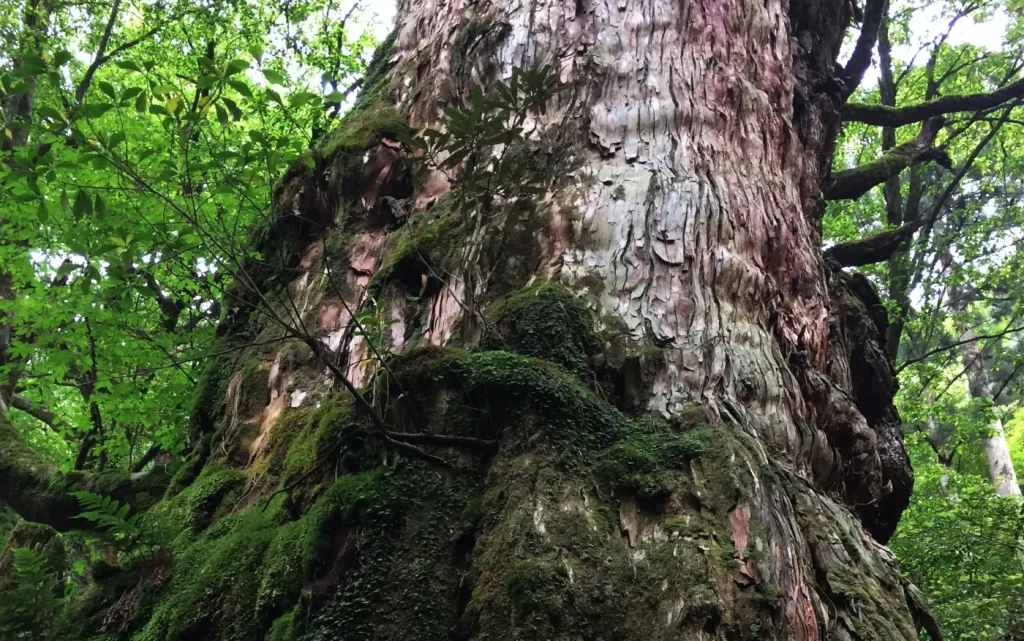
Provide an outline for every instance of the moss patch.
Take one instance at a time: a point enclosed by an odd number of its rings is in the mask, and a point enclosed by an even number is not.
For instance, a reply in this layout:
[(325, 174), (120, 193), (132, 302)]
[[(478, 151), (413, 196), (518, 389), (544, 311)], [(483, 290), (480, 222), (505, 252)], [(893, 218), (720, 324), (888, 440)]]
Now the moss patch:
[(544, 359), (559, 365), (584, 380), (591, 380), (591, 358), (597, 350), (598, 343), (593, 330), (594, 322), (593, 316), (582, 300), (561, 284), (548, 283), (520, 291), (492, 305), (488, 313), (490, 330), (483, 340), (483, 348), (504, 349), (528, 356)]
[(363, 151), (372, 143), (384, 137), (392, 139), (410, 135), (411, 131), (407, 119), (394, 107), (380, 104), (349, 112), (322, 144), (319, 152), (328, 159), (339, 154)]

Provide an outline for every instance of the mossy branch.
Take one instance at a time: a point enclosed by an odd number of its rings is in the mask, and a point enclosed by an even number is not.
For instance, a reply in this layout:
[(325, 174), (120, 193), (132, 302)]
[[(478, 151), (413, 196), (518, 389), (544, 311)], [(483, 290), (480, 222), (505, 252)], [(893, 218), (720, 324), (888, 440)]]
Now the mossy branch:
[(845, 243), (838, 244), (825, 250), (824, 256), (834, 260), (842, 267), (857, 267), (881, 262), (889, 259), (906, 239), (910, 237), (922, 224), (918, 221), (914, 221), (905, 224), (898, 228), (887, 230)]
[(947, 153), (942, 149), (934, 146), (935, 137), (945, 122), (941, 117), (936, 117), (926, 123), (917, 137), (886, 152), (875, 161), (847, 170), (833, 174), (826, 182), (823, 191), (826, 200), (857, 199), (874, 187), (897, 175), (911, 165), (933, 161), (948, 169), (952, 168), (952, 163)]
[(131, 505), (137, 510), (146, 508), (152, 500), (160, 495), (166, 482), (158, 474), (132, 475), (119, 472), (112, 472), (93, 474), (78, 472), (61, 475), (53, 463), (36, 452), (24, 439), (20, 431), (12, 425), (5, 413), (0, 412), (0, 498), (25, 520), (48, 525), (59, 531), (96, 529), (96, 524), (79, 517), (79, 503), (72, 493), (79, 491), (88, 491), (102, 494)]
[(955, 112), (976, 111), (994, 108), (1015, 99), (1024, 97), (1024, 78), (993, 92), (946, 96), (922, 103), (901, 107), (852, 103), (848, 104), (843, 108), (842, 117), (843, 121), (854, 121), (876, 126), (896, 127), (926, 120), (933, 117)]

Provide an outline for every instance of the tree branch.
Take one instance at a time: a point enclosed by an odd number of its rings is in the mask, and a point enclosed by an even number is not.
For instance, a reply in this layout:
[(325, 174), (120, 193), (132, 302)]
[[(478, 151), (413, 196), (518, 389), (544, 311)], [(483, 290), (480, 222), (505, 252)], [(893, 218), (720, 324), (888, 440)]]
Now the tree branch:
[(497, 441), (470, 437), (398, 432), (389, 431), (385, 433), (390, 439), (407, 443), (433, 445), (486, 452), (491, 452), (497, 447)]
[(825, 250), (824, 255), (834, 260), (842, 267), (857, 267), (886, 261), (895, 253), (904, 240), (910, 237), (920, 226), (919, 222), (913, 221), (904, 224), (900, 227), (883, 231), (852, 241), (835, 245)]
[(91, 530), (97, 527), (95, 523), (76, 517), (81, 511), (78, 501), (71, 493), (77, 491), (89, 491), (102, 494), (130, 504), (139, 510), (147, 506), (144, 500), (152, 501), (152, 496), (159, 496), (166, 481), (157, 475), (132, 476), (123, 472), (93, 474), (77, 472), (61, 475), (53, 463), (36, 452), (24, 439), (20, 431), (12, 425), (5, 412), (0, 412), (0, 499), (26, 520), (49, 525), (59, 531), (68, 531), (74, 529)]
[(119, 11), (121, 0), (114, 0), (108, 20), (103, 33), (96, 53), (92, 62), (83, 76), (76, 89), (75, 96), (75, 101), (73, 109), (75, 112), (80, 107), (94, 75), (99, 68), (106, 60), (106, 50), (114, 28)]
[(878, 33), (888, 0), (867, 0), (865, 7), (861, 31), (854, 50), (844, 69), (844, 98), (848, 98), (859, 86), (867, 69), (871, 64), (872, 52), (878, 37)]
[(11, 407), (27, 414), (46, 424), (55, 430), (63, 423), (58, 421), (49, 409), (43, 405), (37, 405), (32, 401), (21, 396), (15, 395), (12, 399)]
[(952, 162), (945, 151), (934, 146), (935, 137), (945, 122), (941, 116), (927, 121), (917, 137), (884, 153), (875, 161), (847, 170), (833, 174), (827, 182), (823, 190), (826, 200), (857, 199), (875, 186), (897, 175), (911, 165), (932, 160), (947, 168), (952, 168)]
[(993, 92), (961, 95), (946, 96), (914, 105), (895, 107), (849, 103), (842, 110), (843, 121), (855, 121), (871, 125), (897, 127), (949, 113), (969, 111), (976, 111), (993, 108), (1011, 100), (1024, 96), (1024, 78)]
[(960, 346), (981, 340), (1000, 338), (1010, 334), (1022, 331), (1024, 327), (1013, 327), (993, 334), (977, 335), (972, 334), (969, 338), (958, 340), (950, 344), (935, 348), (926, 352), (920, 356), (906, 361), (897, 368), (897, 373), (901, 372), (907, 367), (913, 364), (926, 360), (933, 355), (954, 349)]

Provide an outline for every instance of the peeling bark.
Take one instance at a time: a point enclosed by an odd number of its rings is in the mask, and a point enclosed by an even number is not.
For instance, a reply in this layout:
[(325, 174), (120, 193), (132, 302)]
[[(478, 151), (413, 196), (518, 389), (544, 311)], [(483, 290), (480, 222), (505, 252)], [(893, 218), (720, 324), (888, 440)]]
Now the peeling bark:
[[(443, 227), (442, 195), (449, 181), (430, 176), (417, 192), (400, 193), (399, 153), (383, 135), (365, 143), (358, 180), (336, 158), (286, 176), (277, 195), (292, 235), (277, 237), (291, 281), (272, 294), (282, 311), (312, 334), (261, 357), (270, 373), (258, 407), (244, 403), (241, 364), (227, 367), (223, 447), (245, 456), (221, 459), (253, 470), (277, 437), (285, 440), (294, 382), (302, 380), (300, 406), (329, 405), (331, 375), (346, 373), (345, 387), (373, 382), (380, 368), (363, 366), (370, 352), (351, 318), (372, 297), (398, 321), (385, 336), (390, 349), (435, 362), (419, 380), (405, 370), (368, 390), (389, 413), (358, 433), (418, 462), (386, 473), (410, 495), (444, 484), (445, 500), (423, 501), (402, 528), (439, 527), (444, 534), (418, 532), (390, 556), (452, 588), (418, 595), (404, 586), (379, 597), (388, 611), (421, 615), (425, 598), (448, 618), (421, 638), (516, 638), (523, 620), (506, 610), (506, 592), (527, 609), (535, 638), (613, 638), (617, 630), (700, 638), (825, 639), (916, 639), (919, 604), (908, 601), (895, 559), (885, 546), (908, 500), (912, 479), (894, 405), (895, 375), (885, 350), (886, 315), (870, 283), (827, 266), (820, 249), (821, 183), (829, 173), (843, 93), (835, 62), (850, 15), (848, 2), (715, 0), (680, 3), (634, 1), (405, 0), (400, 7), (394, 46), (378, 100), (401, 108), (415, 126), (440, 125), (444, 107), (464, 104), (470, 85), (483, 85), (520, 67), (552, 63), (567, 87), (531, 128), (536, 149), (565, 159), (552, 173), (549, 194), (532, 202), (496, 204), (493, 217), (464, 212), (456, 227)], [(607, 456), (632, 425), (593, 382), (548, 354), (440, 349), (477, 346), (518, 288), (556, 282), (573, 291), (600, 322), (601, 338), (582, 340), (576, 360), (608, 374), (628, 403), (675, 440), (687, 435), (687, 417), (697, 406), (708, 442), (686, 449), (685, 463), (661, 464), (666, 486), (595, 497), (587, 466), (572, 467), (573, 457)], [(315, 581), (318, 593), (376, 568), (351, 560), (350, 549), (368, 556), (375, 540), (361, 530), (357, 510), (347, 513), (331, 572)], [(468, 484), (485, 512), (452, 552), (451, 495)], [(638, 566), (664, 559), (664, 582), (651, 593), (638, 579)], [(367, 624), (378, 638), (409, 638), (390, 616)], [(564, 622), (603, 623), (611, 602), (628, 603), (609, 625), (583, 634)], [(240, 308), (220, 333), (275, 331), (253, 319), (246, 327)], [(484, 433), (468, 436), (444, 420), (452, 407), (469, 412), (462, 420)], [(298, 482), (338, 461), (336, 448), (309, 465)], [(534, 595), (553, 586), (579, 600), (540, 600)], [(386, 198), (402, 200), (407, 221), (382, 206)], [(600, 590), (571, 592), (586, 577), (601, 579)], [(426, 228), (445, 251), (413, 242)], [(582, 423), (558, 424), (560, 412)], [(444, 447), (447, 459), (424, 449)]]

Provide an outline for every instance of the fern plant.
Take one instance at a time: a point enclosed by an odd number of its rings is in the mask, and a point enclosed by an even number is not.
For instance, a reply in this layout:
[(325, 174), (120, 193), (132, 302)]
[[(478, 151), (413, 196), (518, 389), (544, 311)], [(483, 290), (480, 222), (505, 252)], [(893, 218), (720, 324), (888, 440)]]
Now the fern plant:
[(61, 604), (52, 570), (44, 558), (31, 548), (12, 548), (14, 574), (13, 587), (0, 595), (0, 636), (5, 639), (13, 639), (34, 641), (46, 639), (51, 624)]
[(71, 493), (78, 501), (82, 509), (78, 517), (96, 524), (119, 552), (126, 552), (131, 556), (143, 550), (140, 541), (142, 533), (139, 523), (140, 514), (129, 515), (130, 507), (127, 503), (123, 504), (109, 497), (86, 491), (81, 491)]

